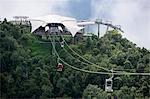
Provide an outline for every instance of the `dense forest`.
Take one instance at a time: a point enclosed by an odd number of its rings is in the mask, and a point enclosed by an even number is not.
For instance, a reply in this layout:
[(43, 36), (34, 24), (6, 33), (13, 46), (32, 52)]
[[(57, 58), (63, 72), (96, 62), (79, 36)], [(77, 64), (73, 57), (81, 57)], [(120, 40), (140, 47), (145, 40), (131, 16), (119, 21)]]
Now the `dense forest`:
[[(86, 73), (79, 71), (73, 69), (64, 64), (63, 72), (58, 72), (56, 67), (57, 65), (57, 55), (53, 54), (52, 47), (51, 43), (40, 38), (30, 33), (30, 28), (20, 25), (14, 25), (9, 22), (5, 19), (4, 21), (0, 23), (0, 89), (1, 87), (0, 94), (1, 98), (60, 98), (69, 98), (100, 99), (106, 99), (115, 97), (119, 99), (135, 99), (133, 98), (141, 99), (145, 98), (146, 99), (150, 98), (150, 76), (130, 75), (115, 75), (113, 78), (113, 92), (109, 93), (105, 91), (105, 79), (109, 78), (112, 75), (103, 75)], [(89, 37), (85, 37), (82, 39), (73, 43), (68, 43), (70, 47), (83, 57), (86, 59), (103, 67), (120, 71), (133, 72), (143, 72), (147, 73), (150, 72), (150, 51), (144, 48), (137, 47), (136, 45), (125, 38), (123, 38), (121, 34), (115, 30), (107, 32), (103, 37), (99, 38), (94, 35)], [(83, 69), (94, 71), (105, 71), (95, 67), (93, 65), (83, 64), (83, 60), (76, 56), (65, 46), (66, 51), (60, 47), (58, 43), (56, 43), (56, 49), (63, 60), (72, 65), (78, 68)], [(42, 42), (48, 42), (46, 43), (40, 43)]]

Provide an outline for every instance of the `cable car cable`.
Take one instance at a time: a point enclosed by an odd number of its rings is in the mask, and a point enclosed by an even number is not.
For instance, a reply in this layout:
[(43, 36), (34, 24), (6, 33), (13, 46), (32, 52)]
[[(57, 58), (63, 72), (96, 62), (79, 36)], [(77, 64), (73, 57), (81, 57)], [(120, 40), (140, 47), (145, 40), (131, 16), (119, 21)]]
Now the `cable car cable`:
[[(106, 72), (96, 72), (83, 69), (80, 69), (76, 67), (69, 64), (60, 58), (60, 57), (57, 51), (53, 42), (52, 41), (52, 45), (54, 49), (54, 51), (57, 56), (60, 60), (61, 61), (65, 64), (73, 69), (87, 73), (98, 74), (106, 74), (104, 75), (108, 74), (112, 74), (112, 73)], [(120, 72), (113, 72), (113, 76), (114, 75), (139, 75), (146, 76), (150, 76), (150, 73), (134, 73)], [(54, 41), (55, 41), (55, 40), (54, 39)], [(111, 71), (112, 71), (112, 70), (111, 69)]]
[[(70, 56), (75, 59), (86, 65), (91, 65), (78, 59), (72, 55), (63, 47), (62, 47), (65, 52)], [(97, 67), (101, 69), (103, 68)], [(60, 42), (59, 41), (59, 43), (60, 43)]]
[[(98, 65), (98, 64), (93, 63), (83, 57), (73, 50), (67, 43), (62, 35), (60, 33), (60, 35), (64, 41), (64, 42), (71, 51), (83, 60), (92, 65), (98, 68), (100, 68), (107, 71), (111, 72), (111, 70), (110, 70)], [(121, 72), (119, 71), (113, 71), (116, 72)]]

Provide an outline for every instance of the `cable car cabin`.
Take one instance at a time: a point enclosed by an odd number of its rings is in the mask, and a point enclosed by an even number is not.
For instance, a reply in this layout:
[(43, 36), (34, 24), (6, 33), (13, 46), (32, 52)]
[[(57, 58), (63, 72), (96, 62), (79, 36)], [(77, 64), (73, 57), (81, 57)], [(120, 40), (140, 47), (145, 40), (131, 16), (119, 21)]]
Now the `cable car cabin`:
[(64, 42), (62, 42), (64, 41), (60, 42), (61, 47), (63, 48), (64, 46)]
[(112, 86), (113, 84), (113, 82), (112, 78), (108, 78), (110, 79), (106, 79), (105, 86), (105, 91), (108, 92), (113, 92)]
[(57, 67), (57, 71), (62, 71), (63, 67), (64, 67), (62, 63), (58, 63)]

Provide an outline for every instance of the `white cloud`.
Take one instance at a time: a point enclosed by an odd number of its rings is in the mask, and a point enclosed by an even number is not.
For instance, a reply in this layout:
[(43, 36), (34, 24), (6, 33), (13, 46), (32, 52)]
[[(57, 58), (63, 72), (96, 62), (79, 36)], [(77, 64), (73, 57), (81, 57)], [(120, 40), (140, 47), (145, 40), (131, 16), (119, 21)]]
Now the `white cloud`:
[[(150, 1), (148, 0), (118, 0), (112, 1), (114, 0), (109, 1), (103, 0), (98, 2), (93, 0), (93, 4), (91, 4), (91, 6), (93, 9), (91, 13), (93, 14), (93, 18), (98, 17), (103, 18), (110, 18), (114, 23), (115, 24), (120, 24), (125, 32), (123, 35), (128, 39), (135, 43), (139, 46), (141, 47), (145, 47), (149, 49), (150, 49)], [(104, 16), (106, 15), (107, 17)], [(109, 14), (109, 17), (108, 16)]]
[(10, 18), (10, 17), (18, 15), (18, 16), (23, 15), (31, 17), (35, 17), (49, 14), (56, 14), (65, 15), (69, 15), (69, 12), (67, 6), (68, 8), (67, 4), (68, 6), (68, 0), (1, 0), (0, 3), (0, 14), (3, 14), (1, 15), (0, 15), (1, 17), (5, 17)]
[(106, 19), (109, 17), (110, 19), (109, 14), (110, 16), (109, 12), (110, 12), (113, 5), (112, 6), (112, 1), (110, 0), (92, 0), (91, 3), (91, 14), (92, 12), (91, 17), (93, 19), (101, 18)]

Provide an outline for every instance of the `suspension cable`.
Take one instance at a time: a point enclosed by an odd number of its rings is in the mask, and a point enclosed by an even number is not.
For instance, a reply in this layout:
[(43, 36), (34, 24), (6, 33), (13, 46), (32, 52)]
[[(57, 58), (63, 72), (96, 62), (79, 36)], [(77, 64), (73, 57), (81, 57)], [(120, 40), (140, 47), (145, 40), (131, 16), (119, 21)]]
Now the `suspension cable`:
[[(66, 53), (68, 53), (68, 56), (69, 54), (72, 58), (76, 59), (86, 65), (90, 65), (89, 64), (78, 59), (72, 55), (64, 48), (63, 48)], [(118, 72), (121, 72), (127, 70), (128, 71), (132, 70), (132, 71), (136, 69), (124, 69), (124, 68), (120, 70), (115, 68), (112, 69)], [(38, 41), (33, 41), (36, 43), (42, 43), (40, 44), (46, 43), (50, 43), (52, 42), (48, 42)], [(144, 70), (142, 69), (137, 69), (140, 70)], [(102, 68), (98, 67), (96, 68), (100, 68), (100, 69)], [(94, 64), (94, 66), (95, 66), (95, 65)]]
[[(62, 47), (65, 52), (74, 59), (75, 59), (86, 65), (91, 65), (87, 63), (80, 60), (72, 55), (63, 47)], [(99, 66), (97, 67), (101, 69), (103, 69), (99, 67)], [(59, 35), (61, 34), (59, 33), (58, 33)], [(63, 40), (64, 42), (64, 37)], [(60, 42), (59, 41), (59, 43), (60, 43)], [(95, 65), (94, 64), (94, 66), (95, 66)]]
[[(60, 35), (64, 42), (71, 51), (77, 56), (86, 62), (98, 68), (100, 68), (109, 72), (111, 72), (111, 70), (110, 70), (98, 65), (98, 64), (93, 63), (86, 59), (80, 55), (69, 46), (62, 35), (60, 33)], [(119, 71), (113, 71), (116, 72), (121, 72)]]
[[(92, 73), (92, 74), (104, 74), (105, 75), (107, 74), (108, 75), (108, 74), (113, 74), (108, 72), (94, 72), (94, 71), (89, 71), (90, 70), (80, 69), (67, 63), (68, 63), (61, 59), (61, 57), (59, 55), (55, 47), (54, 42), (52, 42), (52, 45), (54, 49), (54, 51), (56, 55), (60, 59), (60, 61), (62, 61), (63, 63), (70, 67), (70, 68), (74, 69), (74, 70), (81, 71), (81, 72), (85, 72), (85, 73)], [(128, 73), (128, 72), (115, 72), (115, 73), (113, 72), (114, 75), (143, 75), (143, 76), (150, 76), (150, 73)], [(111, 70), (111, 72), (113, 71)], [(54, 38), (53, 38), (54, 39)], [(55, 40), (54, 41), (55, 41)]]
[[(65, 52), (74, 59), (75, 59), (86, 65), (91, 65), (87, 63), (80, 60), (72, 55), (63, 47), (62, 47)], [(98, 68), (102, 69), (103, 68), (97, 67)], [(118, 70), (117, 72), (119, 72)], [(94, 66), (95, 66), (95, 65), (94, 64)], [(120, 72), (121, 72), (121, 71), (120, 70)]]

